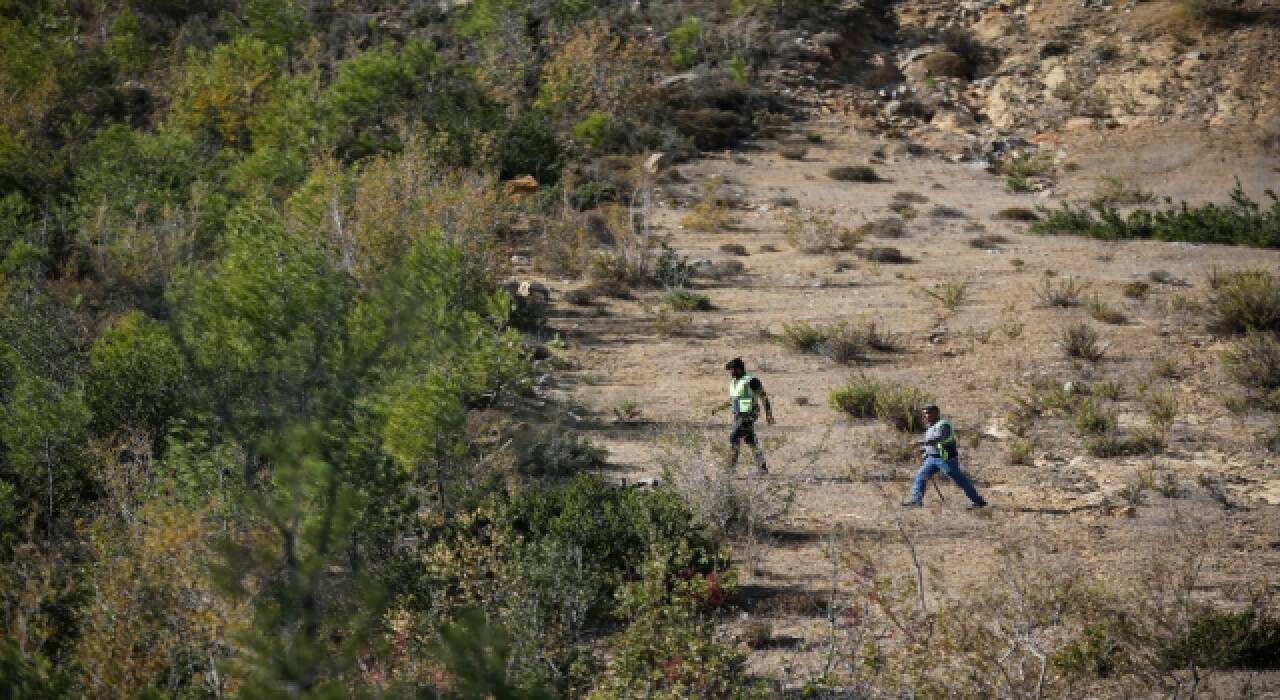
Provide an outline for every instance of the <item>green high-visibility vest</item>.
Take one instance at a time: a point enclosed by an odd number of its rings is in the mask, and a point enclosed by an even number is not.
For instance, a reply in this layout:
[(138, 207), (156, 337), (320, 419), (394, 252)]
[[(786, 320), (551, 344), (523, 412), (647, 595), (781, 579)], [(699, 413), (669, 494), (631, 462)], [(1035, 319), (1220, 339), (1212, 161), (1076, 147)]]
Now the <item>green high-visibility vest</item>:
[(734, 414), (752, 414), (755, 410), (755, 392), (751, 389), (750, 384), (754, 379), (752, 375), (744, 373), (741, 377), (730, 380), (729, 393)]
[(943, 461), (948, 461), (953, 457), (958, 456), (958, 449), (955, 431), (947, 419), (940, 419), (938, 424), (947, 426), (948, 430), (948, 437), (938, 442), (939, 456)]

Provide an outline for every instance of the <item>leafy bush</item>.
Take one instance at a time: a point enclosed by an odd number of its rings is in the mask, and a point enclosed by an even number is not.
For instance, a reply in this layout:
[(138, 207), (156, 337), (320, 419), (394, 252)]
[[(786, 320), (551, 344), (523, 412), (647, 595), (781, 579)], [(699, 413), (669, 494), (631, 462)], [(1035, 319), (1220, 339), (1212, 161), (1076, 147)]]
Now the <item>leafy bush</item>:
[(1073, 359), (1082, 359), (1091, 362), (1098, 362), (1104, 355), (1107, 347), (1100, 341), (1097, 332), (1085, 322), (1079, 322), (1067, 326), (1061, 330), (1059, 344), (1066, 356)]
[(1081, 295), (1088, 285), (1079, 281), (1075, 277), (1058, 278), (1045, 274), (1039, 284), (1033, 288), (1034, 294), (1044, 306), (1067, 308), (1079, 305)]
[(542, 430), (535, 436), (528, 460), (522, 467), (522, 471), (533, 476), (547, 476), (558, 477), (569, 476), (603, 466), (608, 456), (607, 449), (593, 444), (584, 436), (560, 426), (552, 426)]
[(167, 425), (180, 408), (185, 378), (185, 362), (166, 329), (138, 312), (132, 312), (102, 334), (90, 350), (87, 396), (97, 430), (103, 434), (132, 429), (142, 429), (157, 445), (165, 436)]
[(860, 166), (841, 166), (832, 168), (828, 170), (828, 176), (833, 179), (839, 181), (869, 183), (876, 183), (885, 182), (871, 166)]
[(1122, 325), (1128, 322), (1127, 316), (1123, 312), (1108, 305), (1095, 293), (1086, 303), (1086, 309), (1092, 318), (1100, 322), (1116, 325)]
[(1221, 359), (1225, 372), (1233, 381), (1266, 398), (1267, 403), (1280, 409), (1280, 341), (1276, 334), (1251, 330), (1241, 339), (1221, 353)]
[(1037, 153), (1030, 155), (1014, 155), (1000, 162), (996, 167), (997, 174), (1008, 176), (1021, 177), (1041, 176), (1049, 172), (1053, 166), (1053, 156), (1046, 153)]
[(914, 387), (880, 382), (865, 375), (859, 375), (842, 387), (831, 390), (828, 401), (832, 407), (853, 417), (862, 418), (876, 417), (901, 432), (913, 432), (923, 427), (920, 412), (924, 406), (933, 402), (932, 397)]
[(1255, 606), (1240, 612), (1207, 610), (1192, 618), (1180, 635), (1169, 641), (1163, 652), (1163, 662), (1170, 669), (1190, 668), (1269, 670), (1280, 668), (1280, 622)]
[(663, 303), (674, 311), (708, 311), (713, 308), (710, 298), (706, 294), (698, 293), (683, 287), (676, 287), (665, 292), (662, 298)]
[(1167, 198), (1165, 210), (1136, 209), (1124, 217), (1110, 204), (1100, 203), (1090, 209), (1065, 203), (1044, 220), (1031, 227), (1034, 233), (1080, 235), (1107, 240), (1153, 240), (1240, 245), (1263, 248), (1280, 248), (1280, 198), (1272, 191), (1266, 192), (1272, 204), (1266, 209), (1248, 197), (1238, 182), (1231, 195), (1231, 202), (1225, 205), (1209, 204), (1194, 208), (1184, 202), (1175, 207)]
[(1101, 403), (1093, 399), (1085, 399), (1076, 403), (1072, 413), (1072, 421), (1075, 428), (1082, 433), (1088, 435), (1096, 435), (1108, 433), (1114, 430), (1116, 426), (1116, 417), (1112, 412), (1104, 408)]
[(908, 237), (906, 223), (903, 219), (895, 217), (885, 217), (860, 225), (856, 232), (863, 237), (872, 236), (879, 238), (895, 239)]
[(802, 252), (809, 254), (821, 254), (835, 251), (851, 249), (860, 239), (859, 233), (838, 225), (830, 218), (816, 213), (802, 214), (796, 211), (789, 211), (784, 219), (783, 232), (789, 244)]
[(1243, 333), (1249, 330), (1270, 331), (1280, 331), (1280, 286), (1269, 271), (1259, 269), (1249, 269), (1225, 275), (1216, 281), (1208, 296), (1212, 328), (1221, 333)]

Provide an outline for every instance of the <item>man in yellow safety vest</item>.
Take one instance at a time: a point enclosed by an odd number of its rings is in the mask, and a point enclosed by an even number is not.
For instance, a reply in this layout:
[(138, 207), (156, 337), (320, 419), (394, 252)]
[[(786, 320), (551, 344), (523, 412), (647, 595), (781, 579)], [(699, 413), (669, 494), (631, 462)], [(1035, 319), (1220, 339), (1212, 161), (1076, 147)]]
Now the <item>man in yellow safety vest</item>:
[(757, 468), (763, 472), (768, 472), (763, 451), (758, 442), (755, 432), (755, 423), (763, 406), (767, 422), (770, 426), (775, 423), (768, 397), (759, 379), (747, 373), (742, 358), (734, 358), (724, 366), (730, 377), (729, 391), (730, 403), (734, 417), (734, 425), (730, 437), (731, 450), (730, 467), (736, 467), (742, 441), (752, 448)]

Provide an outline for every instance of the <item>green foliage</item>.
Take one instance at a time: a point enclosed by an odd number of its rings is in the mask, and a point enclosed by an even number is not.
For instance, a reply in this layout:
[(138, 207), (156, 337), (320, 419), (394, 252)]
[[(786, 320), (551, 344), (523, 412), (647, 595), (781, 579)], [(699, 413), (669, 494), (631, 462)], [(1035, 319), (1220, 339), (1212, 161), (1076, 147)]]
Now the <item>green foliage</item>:
[(901, 432), (917, 432), (923, 425), (920, 410), (934, 400), (928, 394), (914, 387), (878, 381), (865, 375), (861, 375), (850, 380), (845, 386), (830, 391), (829, 400), (832, 407), (853, 417), (864, 418), (876, 417)]
[(1280, 339), (1273, 333), (1250, 330), (1244, 337), (1221, 352), (1221, 360), (1226, 374), (1234, 381), (1261, 396), (1266, 404), (1274, 408), (1280, 408)]
[(712, 309), (712, 304), (709, 296), (681, 287), (675, 287), (666, 291), (663, 296), (663, 303), (674, 311), (708, 311)]
[(1272, 204), (1266, 208), (1249, 198), (1238, 183), (1232, 193), (1230, 203), (1225, 205), (1209, 204), (1194, 208), (1184, 202), (1176, 207), (1167, 199), (1168, 208), (1163, 210), (1137, 209), (1124, 216), (1109, 203), (1100, 202), (1092, 208), (1097, 217), (1086, 208), (1064, 203), (1060, 209), (1049, 212), (1044, 220), (1033, 225), (1031, 229), (1035, 233), (1080, 235), (1107, 240), (1128, 240), (1133, 239), (1211, 243), (1268, 248), (1280, 247), (1280, 200), (1271, 190), (1266, 193)]
[(388, 150), (395, 150), (399, 144), (391, 121), (393, 116), (413, 112), (421, 120), (443, 116), (437, 112), (446, 106), (437, 102), (446, 97), (437, 94), (446, 90), (445, 62), (428, 43), (412, 40), (402, 46), (380, 45), (342, 64), (341, 70), (328, 91), (327, 98), (342, 134), (339, 141), (341, 152), (354, 159)]
[(573, 127), (572, 132), (575, 139), (590, 146), (593, 150), (602, 150), (609, 142), (617, 137), (616, 128), (610, 115), (604, 112), (593, 112)]
[(644, 564), (639, 579), (626, 585), (619, 593), (620, 610), (627, 627), (610, 641), (613, 653), (608, 667), (589, 696), (598, 700), (642, 696), (656, 698), (714, 697), (735, 698), (764, 697), (763, 690), (747, 679), (744, 654), (715, 640), (712, 619), (704, 611), (707, 605), (718, 603), (730, 589), (721, 573), (700, 574), (696, 572), (710, 563), (677, 545), (663, 543), (656, 546)]
[(1243, 333), (1249, 330), (1266, 331), (1280, 331), (1280, 286), (1269, 271), (1261, 269), (1249, 269), (1222, 275), (1215, 281), (1209, 294), (1208, 303), (1214, 329), (1224, 333)]
[(703, 52), (704, 36), (704, 29), (702, 20), (696, 17), (687, 17), (681, 23), (670, 30), (667, 35), (667, 45), (669, 49), (673, 66), (680, 70), (686, 70), (693, 67), (699, 63)]
[(1280, 668), (1280, 622), (1255, 606), (1240, 612), (1206, 610), (1192, 618), (1182, 633), (1170, 641), (1164, 652), (1163, 661), (1169, 668), (1176, 669), (1194, 667), (1216, 669), (1240, 669), (1263, 670)]
[(92, 409), (95, 428), (103, 435), (135, 429), (144, 431), (155, 441), (162, 439), (172, 418), (179, 412), (185, 380), (184, 361), (165, 327), (136, 311), (128, 314), (100, 335), (90, 350), (86, 390), (88, 405)]

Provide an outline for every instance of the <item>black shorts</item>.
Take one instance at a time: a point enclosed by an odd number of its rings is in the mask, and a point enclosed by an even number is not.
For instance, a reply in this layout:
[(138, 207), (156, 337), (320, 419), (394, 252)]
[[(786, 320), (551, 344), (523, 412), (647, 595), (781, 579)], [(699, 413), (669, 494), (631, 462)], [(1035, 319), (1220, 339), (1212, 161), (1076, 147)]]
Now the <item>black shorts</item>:
[(735, 416), (735, 420), (733, 429), (730, 435), (730, 444), (735, 445), (744, 440), (748, 445), (753, 447), (757, 444), (754, 426), (755, 426), (756, 415), (750, 414), (740, 414)]

